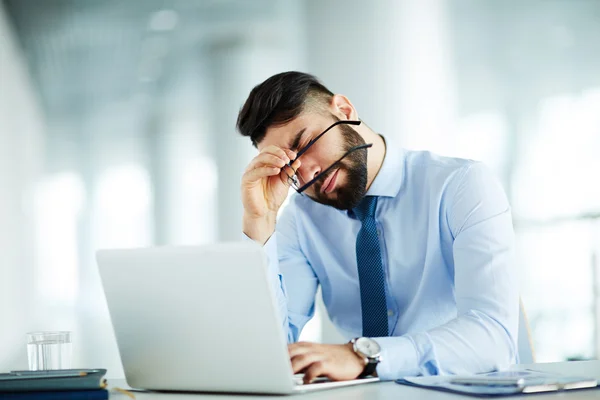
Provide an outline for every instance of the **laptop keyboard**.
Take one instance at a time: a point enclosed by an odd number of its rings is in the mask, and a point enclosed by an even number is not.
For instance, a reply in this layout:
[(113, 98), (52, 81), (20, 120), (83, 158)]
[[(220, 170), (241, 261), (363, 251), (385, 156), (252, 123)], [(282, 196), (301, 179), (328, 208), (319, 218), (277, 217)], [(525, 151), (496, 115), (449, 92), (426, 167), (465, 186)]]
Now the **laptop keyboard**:
[(297, 374), (292, 378), (295, 384), (294, 389), (295, 392), (308, 392), (308, 391), (325, 389), (341, 387), (346, 386), (356, 385), (366, 383), (374, 382), (380, 380), (377, 378), (367, 378), (357, 379), (345, 381), (333, 381), (325, 377), (319, 377), (315, 379), (309, 384), (304, 384), (302, 380), (304, 374)]
[[(306, 385), (303, 380), (304, 374), (297, 374), (295, 375), (294, 376), (294, 382), (296, 386)], [(332, 382), (331, 380), (330, 380), (326, 377), (317, 377), (309, 384), (314, 384)]]

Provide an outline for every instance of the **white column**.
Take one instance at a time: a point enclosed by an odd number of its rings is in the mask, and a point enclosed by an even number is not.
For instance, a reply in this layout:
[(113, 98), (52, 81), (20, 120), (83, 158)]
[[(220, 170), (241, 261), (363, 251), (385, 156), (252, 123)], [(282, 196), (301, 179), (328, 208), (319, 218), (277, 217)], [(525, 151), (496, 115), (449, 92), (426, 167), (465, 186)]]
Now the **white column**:
[(169, 244), (190, 245), (213, 242), (217, 238), (215, 209), (217, 202), (217, 170), (212, 147), (213, 141), (210, 122), (211, 105), (210, 92), (210, 78), (206, 65), (201, 61), (200, 53), (195, 61), (175, 66), (179, 72), (175, 74), (178, 78), (169, 85), (163, 98), (163, 129), (164, 141), (163, 156), (165, 160), (163, 173), (166, 178), (164, 185), (166, 200), (165, 236)]
[(401, 1), (395, 11), (397, 19), (391, 27), (390, 38), (395, 45), (394, 49), (398, 54), (398, 66), (394, 66), (398, 79), (400, 114), (398, 128), (401, 132), (402, 144), (408, 148), (424, 149), (451, 156), (454, 150), (456, 95), (451, 43), (451, 34), (448, 24), (447, 0)]
[(411, 148), (425, 148), (447, 154), (452, 148), (452, 134), (455, 104), (455, 96), (446, 0), (381, 0), (370, 2), (359, 0), (347, 0), (343, 2), (309, 0), (307, 15), (309, 40), (307, 45), (310, 71), (318, 76), (331, 90), (348, 96), (358, 110), (359, 115), (372, 129), (389, 137), (397, 137), (403, 146)]

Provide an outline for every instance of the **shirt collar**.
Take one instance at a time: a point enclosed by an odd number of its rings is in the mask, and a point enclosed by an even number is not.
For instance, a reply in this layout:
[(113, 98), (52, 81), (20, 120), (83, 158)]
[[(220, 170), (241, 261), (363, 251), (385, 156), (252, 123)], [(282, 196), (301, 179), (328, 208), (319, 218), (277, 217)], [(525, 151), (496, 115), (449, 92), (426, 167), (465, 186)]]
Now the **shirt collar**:
[(402, 185), (403, 180), (405, 155), (403, 149), (391, 140), (382, 136), (385, 142), (386, 150), (382, 165), (378, 173), (366, 194), (370, 196), (396, 197)]

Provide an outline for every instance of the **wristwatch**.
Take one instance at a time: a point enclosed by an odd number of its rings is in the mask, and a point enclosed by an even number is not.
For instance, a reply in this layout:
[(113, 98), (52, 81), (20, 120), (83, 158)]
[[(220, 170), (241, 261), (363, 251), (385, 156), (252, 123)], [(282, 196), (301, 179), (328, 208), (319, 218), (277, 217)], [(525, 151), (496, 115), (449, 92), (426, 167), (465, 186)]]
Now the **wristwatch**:
[(359, 337), (353, 339), (349, 342), (353, 344), (353, 351), (364, 359), (365, 367), (362, 373), (357, 377), (362, 378), (371, 375), (375, 372), (377, 365), (381, 360), (381, 354), (380, 356), (381, 349), (378, 343), (373, 339), (365, 337)]

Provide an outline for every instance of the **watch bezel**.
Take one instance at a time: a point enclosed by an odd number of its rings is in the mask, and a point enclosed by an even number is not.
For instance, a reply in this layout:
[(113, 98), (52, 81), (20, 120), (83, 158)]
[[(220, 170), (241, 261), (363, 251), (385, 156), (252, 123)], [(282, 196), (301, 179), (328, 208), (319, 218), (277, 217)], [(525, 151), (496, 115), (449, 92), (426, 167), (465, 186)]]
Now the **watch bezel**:
[[(353, 344), (354, 350), (369, 360), (375, 360), (379, 358), (381, 353), (381, 348), (379, 344), (373, 339), (366, 337), (360, 337), (352, 340)], [(376, 346), (376, 351), (372, 353), (369, 347)], [(368, 342), (370, 346), (369, 345), (366, 349), (364, 345)]]

